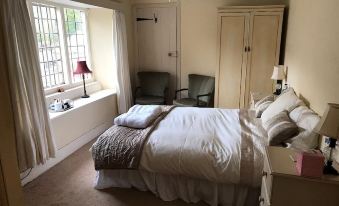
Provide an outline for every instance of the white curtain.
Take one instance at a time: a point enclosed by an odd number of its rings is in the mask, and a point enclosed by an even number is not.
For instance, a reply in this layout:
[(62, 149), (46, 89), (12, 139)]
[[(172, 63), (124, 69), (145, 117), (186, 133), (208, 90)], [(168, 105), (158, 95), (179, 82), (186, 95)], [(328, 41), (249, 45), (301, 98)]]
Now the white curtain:
[(114, 60), (116, 68), (117, 95), (118, 99), (118, 110), (120, 114), (127, 112), (132, 105), (132, 98), (131, 85), (129, 68), (128, 57), (127, 42), (126, 27), (125, 18), (124, 14), (120, 11), (114, 11), (113, 16), (113, 50)]
[(3, 33), (5, 38), (5, 48), (1, 48), (1, 52), (5, 53), (8, 64), (8, 68), (1, 69), (8, 69), (9, 73), (10, 87), (12, 98), (16, 135), (16, 139), (19, 167), (21, 171), (31, 168), (39, 164), (43, 164), (51, 157), (55, 156), (55, 145), (52, 138), (48, 113), (45, 100), (40, 71), (37, 51), (27, 6), (26, 0), (0, 0), (0, 29)]

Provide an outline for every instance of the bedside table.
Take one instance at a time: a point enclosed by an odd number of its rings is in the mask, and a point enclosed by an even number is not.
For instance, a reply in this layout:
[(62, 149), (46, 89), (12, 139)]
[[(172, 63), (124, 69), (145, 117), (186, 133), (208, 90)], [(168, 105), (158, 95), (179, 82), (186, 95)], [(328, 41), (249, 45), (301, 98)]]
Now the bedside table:
[(259, 200), (261, 206), (339, 206), (339, 176), (324, 175), (322, 178), (309, 178), (298, 176), (296, 170), (295, 163), (291, 158), (295, 159), (296, 152), (294, 150), (280, 147), (266, 147), (266, 153), (264, 163), (261, 192)]

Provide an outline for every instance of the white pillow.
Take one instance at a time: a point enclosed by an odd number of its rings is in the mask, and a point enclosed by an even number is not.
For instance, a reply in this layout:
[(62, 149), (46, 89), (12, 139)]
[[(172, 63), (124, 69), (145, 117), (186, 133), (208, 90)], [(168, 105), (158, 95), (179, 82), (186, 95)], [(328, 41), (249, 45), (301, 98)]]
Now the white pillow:
[(260, 106), (262, 104), (268, 101), (269, 101), (273, 102), (274, 100), (274, 95), (270, 95), (268, 96), (267, 96), (259, 100), (254, 106), (254, 108), (256, 108)]
[(320, 120), (320, 117), (313, 111), (305, 106), (300, 106), (291, 111), (289, 115), (292, 120), (296, 123), (299, 128), (299, 134), (286, 142), (290, 144), (290, 147), (301, 149), (313, 149), (317, 147), (319, 142), (318, 143), (319, 138), (318, 140), (319, 135), (315, 132), (314, 133), (314, 129)]
[(289, 90), (279, 96), (263, 113), (261, 117), (262, 121), (265, 122), (281, 112), (286, 111), (290, 112), (291, 111), (298, 106), (303, 105), (303, 103), (296, 95), (293, 89), (289, 89)]
[(255, 108), (255, 114), (256, 118), (260, 118), (262, 114), (270, 105), (271, 103), (272, 105), (273, 101), (266, 101), (262, 103)]
[(291, 120), (286, 111), (283, 111), (267, 121), (267, 122), (263, 123), (263, 127), (267, 132), (269, 141), (269, 145), (279, 145), (285, 141), (293, 137), (298, 134), (299, 130), (298, 131), (298, 126)]

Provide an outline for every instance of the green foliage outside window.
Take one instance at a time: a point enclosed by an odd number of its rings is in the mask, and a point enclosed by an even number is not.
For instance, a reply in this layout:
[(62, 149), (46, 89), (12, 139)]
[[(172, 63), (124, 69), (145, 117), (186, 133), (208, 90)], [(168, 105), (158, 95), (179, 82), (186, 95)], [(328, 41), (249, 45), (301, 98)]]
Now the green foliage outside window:
[(66, 32), (69, 34), (76, 34), (76, 32), (82, 29), (76, 25), (76, 22), (82, 22), (81, 18), (81, 14), (80, 11), (72, 9), (67, 9), (69, 8), (65, 9)]

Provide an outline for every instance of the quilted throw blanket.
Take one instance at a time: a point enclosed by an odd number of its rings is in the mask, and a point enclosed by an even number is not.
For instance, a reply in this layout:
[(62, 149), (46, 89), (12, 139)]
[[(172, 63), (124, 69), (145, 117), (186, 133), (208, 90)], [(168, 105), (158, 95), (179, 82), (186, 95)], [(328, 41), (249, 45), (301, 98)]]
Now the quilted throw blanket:
[(160, 115), (156, 118), (151, 125), (144, 129), (138, 129), (114, 125), (102, 134), (94, 144), (91, 148), (93, 158), (96, 170), (107, 169), (138, 169), (142, 153), (143, 147), (148, 138), (151, 133), (162, 119), (175, 107), (173, 106), (161, 106), (162, 111)]

